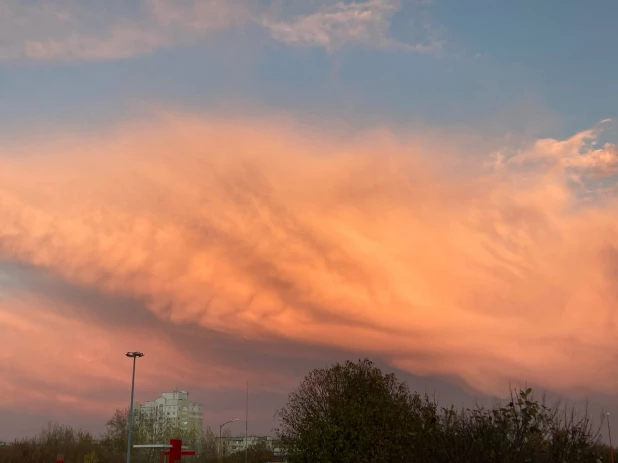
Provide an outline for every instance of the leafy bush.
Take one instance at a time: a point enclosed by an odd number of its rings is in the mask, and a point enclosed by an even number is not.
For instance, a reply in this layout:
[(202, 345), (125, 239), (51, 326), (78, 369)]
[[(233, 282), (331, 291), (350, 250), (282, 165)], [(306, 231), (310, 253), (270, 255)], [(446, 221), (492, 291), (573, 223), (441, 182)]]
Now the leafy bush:
[(389, 463), (393, 462), (444, 463), (595, 463), (607, 460), (608, 449), (600, 443), (599, 428), (594, 428), (587, 412), (581, 416), (558, 404), (551, 407), (534, 399), (531, 389), (513, 391), (509, 404), (490, 408), (478, 407), (458, 411), (453, 408), (439, 408), (435, 400), (412, 392), (392, 375), (385, 375), (366, 358), (358, 363), (348, 362), (312, 371), (289, 397), (288, 402), (278, 414), (280, 425), (277, 433), (292, 461), (300, 463)]

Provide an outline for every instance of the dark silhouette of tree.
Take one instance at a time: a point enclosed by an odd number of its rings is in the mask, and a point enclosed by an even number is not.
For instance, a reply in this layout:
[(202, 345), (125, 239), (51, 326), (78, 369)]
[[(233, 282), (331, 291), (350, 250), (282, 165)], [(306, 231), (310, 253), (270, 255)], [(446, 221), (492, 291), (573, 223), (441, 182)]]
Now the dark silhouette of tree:
[[(247, 463), (268, 463), (274, 461), (274, 453), (265, 442), (258, 442), (257, 444), (251, 445), (247, 448)], [(244, 450), (229, 454), (224, 460), (225, 463), (245, 463), (245, 454)]]
[(128, 422), (129, 408), (124, 409), (116, 409), (113, 415), (106, 423), (106, 430), (102, 437), (101, 443), (105, 448), (111, 452), (121, 453), (126, 450), (127, 446)]
[(607, 448), (600, 443), (599, 428), (594, 428), (587, 411), (580, 415), (558, 404), (552, 407), (533, 398), (531, 389), (514, 391), (507, 405), (489, 408), (479, 407), (458, 411), (453, 408), (441, 408), (429, 397), (413, 393), (393, 375), (384, 374), (366, 358), (356, 363), (350, 362), (312, 371), (296, 390), (289, 395), (288, 402), (278, 414), (280, 425), (277, 433), (285, 450), (293, 462), (304, 463), (340, 462), (379, 463), (412, 462), (419, 463), (595, 463), (609, 460)]
[(361, 463), (409, 461), (410, 448), (420, 436), (430, 432), (437, 422), (435, 404), (423, 399), (417, 394), (412, 394), (405, 383), (398, 381), (393, 373), (386, 375), (369, 360), (365, 359), (356, 363), (350, 361), (327, 368), (314, 370), (305, 378), (298, 389), (290, 394), (286, 406), (278, 412), (280, 428), (276, 431), (282, 445), (295, 461), (317, 463), (324, 462)]
[(45, 427), (36, 438), (17, 440), (9, 445), (0, 448), (0, 463), (39, 463), (55, 461), (58, 454), (63, 454), (66, 462), (83, 462), (88, 457), (91, 463), (98, 461), (93, 459), (93, 452), (96, 456), (99, 463), (119, 463), (124, 460), (116, 459), (114, 455), (100, 448), (93, 436), (89, 433), (81, 430), (75, 430), (70, 427), (51, 422)]
[(607, 450), (600, 442), (599, 428), (594, 428), (587, 411), (579, 415), (572, 409), (555, 404), (551, 407), (546, 405), (544, 400), (540, 402), (533, 398), (530, 388), (525, 390), (513, 391), (509, 403), (491, 408), (478, 407), (457, 412), (453, 409), (442, 409), (439, 431), (432, 436), (433, 459), (437, 462), (460, 462), (551, 463), (595, 463), (607, 457)]

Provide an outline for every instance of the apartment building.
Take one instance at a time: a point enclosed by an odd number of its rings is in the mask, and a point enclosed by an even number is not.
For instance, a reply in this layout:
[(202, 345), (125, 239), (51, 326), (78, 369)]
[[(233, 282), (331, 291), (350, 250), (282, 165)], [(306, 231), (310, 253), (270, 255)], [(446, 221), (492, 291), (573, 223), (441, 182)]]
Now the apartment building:
[(178, 428), (188, 432), (193, 430), (200, 436), (203, 430), (203, 405), (189, 401), (189, 393), (186, 391), (174, 391), (172, 392), (165, 392), (158, 398), (153, 401), (147, 401), (143, 405), (139, 405), (139, 416), (148, 417), (154, 420), (156, 428), (162, 429), (164, 426), (168, 428)]

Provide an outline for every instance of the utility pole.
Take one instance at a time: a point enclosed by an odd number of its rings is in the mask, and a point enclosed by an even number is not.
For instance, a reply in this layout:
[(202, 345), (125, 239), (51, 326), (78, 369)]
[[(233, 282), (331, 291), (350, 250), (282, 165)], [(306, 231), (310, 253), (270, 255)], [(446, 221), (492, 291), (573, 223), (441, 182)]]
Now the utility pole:
[(126, 463), (130, 463), (131, 451), (131, 444), (133, 421), (133, 413), (134, 393), (135, 377), (136, 363), (136, 359), (145, 355), (140, 352), (127, 352), (126, 356), (133, 359), (132, 381), (131, 392), (131, 397), (129, 413), (128, 422), (128, 439), (126, 459)]
[(614, 455), (612, 443), (611, 434), (610, 422), (609, 415), (611, 414), (607, 413), (606, 412), (607, 419), (608, 433), (610, 449), (610, 463), (614, 463)]
[(246, 399), (246, 418), (245, 423), (246, 421), (245, 438), (245, 463), (248, 463), (248, 420), (249, 388), (249, 383), (247, 380)]
[(225, 425), (234, 422), (239, 421), (239, 419), (237, 418), (232, 420), (231, 420), (224, 423), (220, 425), (220, 432), (218, 458), (218, 462), (221, 463), (222, 442), (222, 430)]

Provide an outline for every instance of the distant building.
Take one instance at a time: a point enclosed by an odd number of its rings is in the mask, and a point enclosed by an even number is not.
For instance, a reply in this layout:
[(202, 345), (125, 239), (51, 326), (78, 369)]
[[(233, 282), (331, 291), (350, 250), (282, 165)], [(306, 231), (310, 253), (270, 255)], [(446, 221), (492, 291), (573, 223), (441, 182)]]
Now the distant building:
[(138, 404), (137, 411), (138, 416), (153, 419), (155, 428), (162, 429), (165, 427), (170, 428), (178, 428), (187, 432), (194, 430), (198, 435), (202, 436), (203, 426), (203, 406), (189, 401), (189, 393), (185, 391), (176, 391), (172, 392), (164, 392), (160, 397), (153, 401), (148, 401), (141, 405)]
[(245, 438), (245, 436), (238, 437), (223, 437), (222, 439), (224, 448), (226, 453), (229, 454), (237, 452), (244, 451), (246, 446), (249, 447), (262, 443), (269, 449), (274, 450), (276, 439), (270, 436), (249, 436)]

